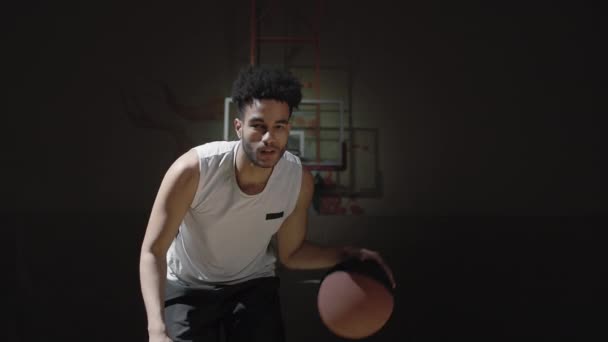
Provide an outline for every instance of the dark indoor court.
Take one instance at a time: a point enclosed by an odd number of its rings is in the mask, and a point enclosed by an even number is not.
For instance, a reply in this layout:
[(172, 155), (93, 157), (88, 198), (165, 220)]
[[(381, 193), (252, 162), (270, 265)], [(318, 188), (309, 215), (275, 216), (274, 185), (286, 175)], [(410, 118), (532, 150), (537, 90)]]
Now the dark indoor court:
[[(381, 257), (392, 272), (397, 287), (389, 290), (392, 312), (382, 327), (357, 341), (606, 341), (606, 318), (608, 195), (605, 161), (606, 67), (606, 41), (600, 9), (583, 3), (524, 2), (235, 0), (229, 1), (61, 3), (37, 2), (7, 6), (3, 11), (6, 99), (4, 135), (2, 227), (10, 247), (4, 250), (15, 272), (5, 272), (7, 317), (0, 333), (0, 341), (215, 341), (189, 337), (207, 318), (191, 299), (220, 292), (223, 318), (209, 329), (222, 341), (352, 341), (333, 332), (319, 314), (318, 293), (331, 265), (345, 258)], [(278, 312), (283, 339), (252, 337), (262, 324), (238, 330), (269, 312)], [(281, 285), (270, 292), (280, 298), (275, 310), (253, 311), (265, 291), (258, 278), (268, 277), (271, 264)], [(186, 294), (174, 302), (155, 292), (165, 281)], [(278, 222), (272, 231), (249, 214), (272, 205), (287, 209), (262, 212), (266, 222)], [(193, 306), (185, 311), (190, 330), (169, 330), (182, 325), (176, 303)], [(220, 153), (234, 168), (213, 165)], [(186, 177), (195, 164), (197, 178), (172, 178), (174, 173)], [(261, 83), (265, 92), (243, 95)], [(375, 309), (358, 309), (358, 314), (373, 315)], [(166, 315), (163, 321), (148, 320), (156, 314)], [(171, 167), (179, 157), (184, 169)]]

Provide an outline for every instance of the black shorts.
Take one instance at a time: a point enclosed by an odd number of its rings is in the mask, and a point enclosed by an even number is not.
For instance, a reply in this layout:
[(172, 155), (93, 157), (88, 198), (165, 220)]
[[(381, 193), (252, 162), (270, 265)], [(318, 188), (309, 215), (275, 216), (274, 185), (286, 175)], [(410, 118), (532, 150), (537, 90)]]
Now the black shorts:
[(267, 277), (250, 280), (239, 284), (224, 286), (220, 286), (215, 289), (208, 290), (185, 288), (167, 281), (165, 299), (165, 321), (169, 337), (176, 341), (203, 341), (208, 342), (227, 341), (231, 342), (252, 341), (279, 342), (285, 341), (279, 294), (279, 277)]

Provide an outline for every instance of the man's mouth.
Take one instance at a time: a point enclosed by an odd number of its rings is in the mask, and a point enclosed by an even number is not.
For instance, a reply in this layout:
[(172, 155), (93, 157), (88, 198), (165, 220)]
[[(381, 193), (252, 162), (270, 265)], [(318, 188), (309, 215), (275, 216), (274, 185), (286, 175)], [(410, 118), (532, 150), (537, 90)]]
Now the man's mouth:
[(270, 155), (276, 152), (276, 150), (271, 148), (264, 148), (260, 149), (261, 154), (266, 155)]

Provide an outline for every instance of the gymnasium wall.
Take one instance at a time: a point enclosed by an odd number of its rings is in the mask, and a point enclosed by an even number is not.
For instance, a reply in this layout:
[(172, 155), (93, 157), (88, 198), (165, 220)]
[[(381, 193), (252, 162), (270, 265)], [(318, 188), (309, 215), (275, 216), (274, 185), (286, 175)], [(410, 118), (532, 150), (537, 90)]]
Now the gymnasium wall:
[[(327, 1), (321, 23), (321, 62), (339, 77), (325, 79), (327, 96), (348, 95), (353, 126), (377, 129), (381, 196), (358, 199), (366, 214), (362, 216), (322, 216), (311, 211), (310, 238), (321, 243), (354, 243), (380, 250), (395, 270), (400, 286), (395, 315), (386, 330), (371, 341), (471, 339), (492, 340), (534, 336), (585, 337), (598, 320), (589, 310), (605, 281), (597, 271), (603, 253), (596, 234), (602, 230), (608, 205), (601, 128), (592, 118), (606, 111), (602, 88), (593, 86), (603, 68), (595, 12), (592, 8), (505, 4), (419, 3)], [(68, 5), (45, 3), (17, 5), (6, 11), (7, 84), (11, 91), (5, 112), (3, 209), (8, 239), (16, 241), (15, 262), (16, 296), (11, 296), (16, 313), (0, 339), (10, 341), (145, 341), (145, 319), (137, 275), (138, 252), (150, 209), (164, 172), (185, 146), (221, 139), (223, 106), (218, 101), (229, 94), (232, 81), (240, 67), (249, 63), (249, 1), (232, 2), (116, 3)], [(315, 288), (301, 281), (319, 278), (321, 272), (295, 273), (282, 270), (285, 313), (290, 341), (335, 341), (323, 328), (313, 310)], [(273, 47), (262, 51), (262, 63), (303, 65), (311, 60), (309, 50)], [(269, 27), (304, 31), (306, 27), (282, 18)], [(166, 100), (170, 93), (181, 106), (182, 116)], [(308, 8), (292, 2), (288, 8)]]
[[(537, 215), (606, 213), (605, 184), (601, 180), (600, 126), (591, 124), (589, 119), (601, 111), (586, 73), (593, 50), (581, 46), (595, 38), (579, 28), (580, 18), (567, 21), (565, 8), (528, 8), (529, 15), (521, 16), (515, 7), (478, 8), (464, 5), (410, 4), (397, 8), (331, 1), (324, 8), (321, 24), (322, 97), (346, 97), (352, 127), (377, 129), (381, 196), (361, 199), (369, 215), (493, 215)], [(183, 148), (221, 138), (223, 103), (238, 69), (249, 62), (249, 14), (245, 2), (193, 3), (150, 5), (107, 4), (97, 7), (65, 8), (46, 4), (20, 10), (14, 26), (14, 40), (19, 57), (12, 71), (17, 96), (12, 98), (16, 120), (7, 139), (20, 150), (8, 171), (27, 178), (28, 182), (10, 182), (8, 190), (16, 196), (8, 208), (19, 210), (148, 210), (164, 172)], [(261, 45), (261, 63), (312, 66), (312, 48)], [(270, 10), (264, 20), (269, 34), (288, 28), (295, 34), (307, 34), (306, 17), (312, 10), (291, 4), (303, 19), (288, 21)], [(191, 107), (180, 115), (167, 104), (166, 85), (181, 106)], [(45, 196), (30, 196), (35, 192), (52, 193), (52, 202)]]

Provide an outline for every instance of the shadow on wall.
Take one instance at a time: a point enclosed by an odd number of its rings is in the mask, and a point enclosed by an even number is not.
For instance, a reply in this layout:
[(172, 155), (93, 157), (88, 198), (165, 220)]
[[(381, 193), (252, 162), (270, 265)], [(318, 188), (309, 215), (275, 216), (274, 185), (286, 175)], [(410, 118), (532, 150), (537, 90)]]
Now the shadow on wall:
[(174, 160), (191, 148), (205, 141), (217, 140), (221, 131), (216, 131), (223, 118), (224, 97), (218, 97), (212, 98), (199, 105), (188, 105), (181, 103), (177, 95), (167, 82), (160, 82), (155, 86), (150, 86), (147, 92), (121, 89), (120, 93), (125, 113), (133, 125), (140, 128), (164, 132), (173, 138), (176, 144)]

